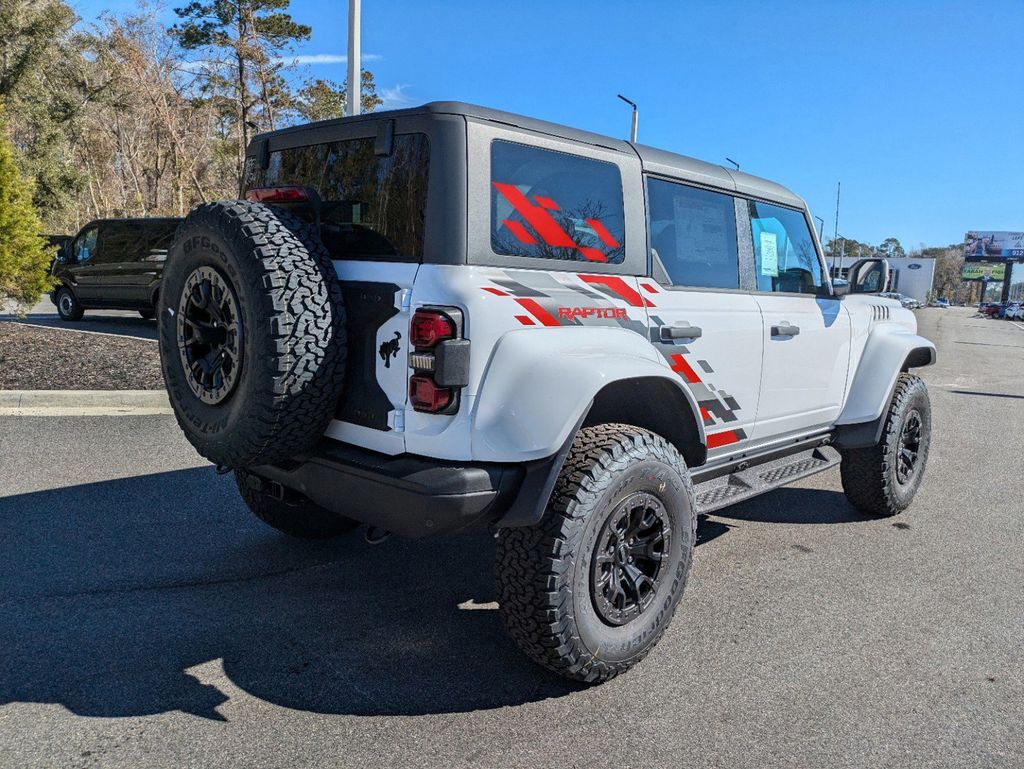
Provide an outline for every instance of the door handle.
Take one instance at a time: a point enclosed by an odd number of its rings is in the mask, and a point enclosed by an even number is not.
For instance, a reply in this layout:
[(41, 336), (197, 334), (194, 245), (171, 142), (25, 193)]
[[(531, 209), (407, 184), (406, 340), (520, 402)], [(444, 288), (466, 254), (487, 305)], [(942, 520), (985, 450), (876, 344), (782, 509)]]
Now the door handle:
[(673, 326), (665, 325), (661, 325), (659, 334), (662, 341), (670, 341), (678, 339), (694, 339), (702, 337), (702, 328), (686, 324)]
[(800, 332), (799, 327), (788, 323), (789, 322), (783, 322), (779, 324), (771, 326), (771, 336), (797, 336)]

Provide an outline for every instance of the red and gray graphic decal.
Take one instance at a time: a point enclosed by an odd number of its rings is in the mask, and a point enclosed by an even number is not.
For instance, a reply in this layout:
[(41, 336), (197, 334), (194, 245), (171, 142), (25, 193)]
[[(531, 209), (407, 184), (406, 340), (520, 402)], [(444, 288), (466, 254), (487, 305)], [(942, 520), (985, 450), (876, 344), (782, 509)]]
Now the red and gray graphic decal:
[[(564, 248), (577, 251), (588, 261), (604, 263), (609, 261), (608, 255), (598, 248), (583, 246), (577, 243), (569, 233), (560, 225), (550, 211), (561, 211), (559, 204), (551, 198), (539, 195), (533, 195), (533, 202), (514, 185), (500, 182), (493, 182), (494, 187), (512, 206), (522, 219), (546, 245), (556, 248)], [(538, 239), (521, 222), (511, 219), (506, 219), (501, 222), (521, 243), (532, 246), (538, 244)], [(620, 248), (620, 244), (598, 218), (587, 218), (586, 223), (605, 246), (612, 249)]]
[(517, 273), (516, 278), (503, 271), (490, 278), (491, 284), (481, 289), (496, 296), (507, 297), (518, 306), (514, 317), (522, 326), (557, 326), (612, 325), (625, 328), (647, 337), (647, 324), (642, 320), (629, 317), (629, 308), (643, 308), (645, 300), (623, 279), (612, 276), (566, 275), (564, 280), (559, 280), (547, 273)]
[[(696, 366), (703, 373), (699, 373), (687, 357), (691, 353), (686, 346), (662, 348), (672, 370), (684, 380), (698, 402), (701, 418), (706, 429), (707, 447), (711, 449), (736, 443), (748, 437), (744, 430), (740, 428), (710, 430), (714, 427), (721, 427), (738, 420), (736, 413), (741, 407), (737, 401), (723, 390), (719, 390), (702, 378), (702, 374), (713, 374), (714, 370), (706, 360), (695, 360)], [(659, 319), (658, 326), (662, 325)]]

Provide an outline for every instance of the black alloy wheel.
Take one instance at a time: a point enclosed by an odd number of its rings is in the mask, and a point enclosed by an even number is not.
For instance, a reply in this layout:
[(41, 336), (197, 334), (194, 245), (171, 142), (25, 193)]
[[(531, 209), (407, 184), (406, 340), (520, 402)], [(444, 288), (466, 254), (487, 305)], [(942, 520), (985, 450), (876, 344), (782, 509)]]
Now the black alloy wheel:
[(601, 619), (611, 625), (620, 626), (632, 621), (652, 605), (663, 575), (662, 563), (668, 558), (671, 534), (671, 528), (663, 502), (651, 493), (639, 492), (630, 495), (622, 501), (608, 518), (597, 541), (591, 569), (591, 594), (596, 612)]
[(230, 395), (240, 376), (243, 353), (243, 333), (237, 298), (233, 290), (221, 273), (209, 266), (200, 266), (187, 277), (177, 311), (177, 338), (180, 358), (190, 389), (202, 402), (213, 405), (220, 403)]
[(854, 448), (840, 449), (841, 456), (840, 473), (844, 492), (849, 500), (858, 510), (869, 515), (890, 516), (899, 514), (911, 504), (924, 477), (931, 440), (931, 408), (926, 385), (918, 376), (902, 372), (897, 379), (878, 441), (871, 445)]
[(922, 422), (920, 413), (916, 410), (911, 410), (905, 419), (901, 432), (897, 450), (896, 473), (897, 482), (905, 486), (912, 480), (917, 469), (922, 437)]
[(661, 436), (633, 425), (610, 423), (580, 428), (564, 461), (544, 517), (534, 526), (499, 528), (495, 561), (499, 609), (510, 636), (533, 661), (569, 679), (590, 682), (606, 681), (641, 661), (664, 634), (686, 586), (696, 535), (693, 486), (685, 462), (676, 448)]

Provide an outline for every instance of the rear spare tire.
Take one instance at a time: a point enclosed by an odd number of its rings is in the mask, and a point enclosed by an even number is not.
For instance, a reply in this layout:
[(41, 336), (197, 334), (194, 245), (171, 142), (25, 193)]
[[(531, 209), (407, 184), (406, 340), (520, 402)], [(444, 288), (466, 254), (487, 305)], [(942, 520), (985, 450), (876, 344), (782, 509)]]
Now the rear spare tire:
[(207, 203), (194, 209), (180, 226), (168, 253), (159, 300), (159, 339), (163, 375), (178, 423), (199, 453), (216, 464), (234, 468), (279, 462), (307, 452), (325, 431), (341, 394), (346, 355), (345, 314), (340, 288), (329, 255), (312, 227), (292, 214), (252, 201)]

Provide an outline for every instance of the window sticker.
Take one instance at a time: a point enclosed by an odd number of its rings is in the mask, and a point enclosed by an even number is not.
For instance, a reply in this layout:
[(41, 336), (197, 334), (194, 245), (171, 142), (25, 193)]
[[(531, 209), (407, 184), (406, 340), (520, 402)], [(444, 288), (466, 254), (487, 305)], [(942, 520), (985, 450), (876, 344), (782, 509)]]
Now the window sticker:
[(713, 265), (722, 253), (728, 253), (728, 231), (723, 209), (701, 204), (697, 201), (677, 196), (673, 201), (674, 207), (674, 221), (676, 237), (676, 259), (680, 262), (688, 262)]
[(762, 275), (775, 277), (779, 276), (778, 265), (777, 237), (775, 233), (767, 232), (761, 232), (760, 237), (761, 271)]

